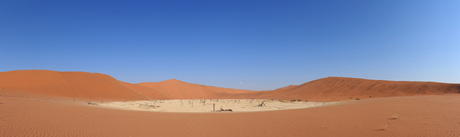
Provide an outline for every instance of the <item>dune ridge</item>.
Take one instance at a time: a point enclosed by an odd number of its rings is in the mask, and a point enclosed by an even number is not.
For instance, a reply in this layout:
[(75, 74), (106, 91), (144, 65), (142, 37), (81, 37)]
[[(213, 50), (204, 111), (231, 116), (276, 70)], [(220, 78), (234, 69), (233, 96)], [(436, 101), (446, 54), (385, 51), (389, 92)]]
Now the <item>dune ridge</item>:
[(6, 91), (13, 92), (28, 93), (72, 98), (93, 99), (123, 100), (137, 100), (150, 99), (151, 95), (162, 99), (163, 96), (159, 93), (147, 88), (133, 84), (119, 81), (108, 75), (98, 73), (76, 72), (61, 72), (45, 70), (20, 70), (16, 71), (0, 72), (0, 88)]
[(138, 83), (137, 85), (143, 86), (159, 91), (164, 94), (166, 98), (171, 99), (209, 99), (226, 98), (230, 95), (235, 95), (256, 92), (256, 91), (236, 89), (216, 87), (189, 83), (185, 82), (175, 79), (171, 79), (169, 80), (158, 82), (150, 82)]
[(311, 81), (300, 85), (292, 85), (273, 90), (265, 91), (255, 91), (215, 87), (189, 83), (174, 79), (158, 82), (147, 82), (135, 84), (120, 81), (108, 75), (98, 73), (76, 72), (63, 72), (44, 70), (21, 70), (17, 71), (0, 72), (0, 88), (4, 88), (5, 91), (37, 94), (63, 97), (87, 99), (129, 100), (166, 99), (213, 99), (257, 98), (274, 99), (297, 99), (313, 101), (328, 101), (345, 100), (359, 98), (402, 96), (423, 95), (448, 94), (460, 92), (460, 84), (453, 84), (429, 82), (391, 81), (361, 79), (357, 78), (329, 77)]
[(299, 85), (293, 85), (266, 92), (255, 93), (247, 96), (255, 96), (261, 98), (290, 99), (296, 99), (320, 101), (332, 101), (354, 99), (358, 98), (362, 99), (366, 98), (385, 97), (402, 96), (425, 95), (460, 93), (460, 84), (452, 84), (432, 82), (395, 81), (373, 80), (356, 78), (334, 77), (328, 77), (326, 78), (318, 79)]

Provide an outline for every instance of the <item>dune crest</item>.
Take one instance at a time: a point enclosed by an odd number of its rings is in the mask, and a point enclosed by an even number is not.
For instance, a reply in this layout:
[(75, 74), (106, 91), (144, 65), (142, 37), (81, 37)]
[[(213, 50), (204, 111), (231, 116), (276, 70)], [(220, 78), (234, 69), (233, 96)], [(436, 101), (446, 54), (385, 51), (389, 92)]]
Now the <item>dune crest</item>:
[(215, 87), (189, 83), (185, 82), (175, 79), (172, 79), (159, 82), (148, 82), (140, 83), (136, 84), (139, 85), (150, 88), (154, 90), (159, 91), (167, 98), (172, 99), (208, 99), (225, 98), (229, 98), (231, 94), (233, 96), (241, 94), (256, 92), (256, 91), (245, 90), (225, 88)]
[(0, 72), (0, 88), (4, 88), (5, 91), (12, 92), (28, 93), (53, 96), (86, 99), (97, 99), (120, 100), (135, 100), (150, 99), (146, 94), (151, 94), (161, 98), (161, 94), (157, 93), (153, 90), (136, 85), (119, 81), (108, 75), (98, 73), (76, 72), (61, 72), (45, 70), (20, 70), (18, 71)]
[(361, 98), (383, 97), (402, 96), (425, 95), (447, 94), (454, 93), (459, 93), (460, 89), (460, 84), (453, 84), (430, 82), (397, 81), (373, 80), (356, 78), (334, 77), (328, 77), (308, 82), (297, 86), (290, 86), (258, 94), (257, 96), (265, 98), (294, 99), (305, 99), (319, 101), (326, 101), (343, 100)]
[(268, 99), (297, 99), (313, 101), (327, 101), (346, 100), (359, 98), (363, 99), (367, 98), (380, 97), (402, 96), (425, 95), (460, 93), (460, 84), (453, 84), (430, 82), (395, 81), (373, 80), (355, 78), (333, 77), (329, 77), (311, 81), (300, 85), (291, 85), (274, 90), (264, 91), (256, 91), (215, 87), (189, 83), (174, 79), (167, 80), (159, 82), (148, 82), (133, 84), (119, 81), (108, 75), (98, 73), (76, 72), (61, 72), (45, 70), (22, 70), (16, 71), (0, 72), (0, 89), (10, 92), (28, 93), (72, 98), (91, 99), (128, 100), (167, 99), (235, 99), (239, 98)]

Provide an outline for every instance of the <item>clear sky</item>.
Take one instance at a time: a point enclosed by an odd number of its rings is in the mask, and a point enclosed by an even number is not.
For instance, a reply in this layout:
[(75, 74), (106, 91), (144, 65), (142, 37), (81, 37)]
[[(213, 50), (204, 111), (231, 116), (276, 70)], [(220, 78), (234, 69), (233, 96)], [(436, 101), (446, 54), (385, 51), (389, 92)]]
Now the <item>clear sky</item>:
[(110, 75), (119, 80), (132, 83), (161, 81), (173, 78), (188, 82), (222, 87), (257, 90), (275, 89), (292, 84), (300, 84), (313, 80), (330, 76), (354, 77), (372, 79), (460, 83), (460, 0), (454, 0), (302, 0), (280, 0), (276, 1), (264, 0), (212, 0), (208, 1), (188, 0), (181, 1), (173, 0), (150, 1), (80, 0), (73, 1), (67, 0), (48, 1), (44, 0), (10, 0), (0, 2), (0, 71), (39, 69), (62, 71), (73, 71), (96, 72)]

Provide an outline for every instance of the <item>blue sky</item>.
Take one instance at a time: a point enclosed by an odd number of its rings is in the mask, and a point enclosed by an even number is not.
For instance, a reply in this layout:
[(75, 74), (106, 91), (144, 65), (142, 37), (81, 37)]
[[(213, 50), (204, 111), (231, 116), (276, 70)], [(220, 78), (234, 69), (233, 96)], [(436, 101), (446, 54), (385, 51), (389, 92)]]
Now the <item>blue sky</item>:
[(222, 87), (257, 90), (265, 90), (278, 88), (292, 84), (298, 84), (324, 77), (335, 76), (390, 80), (421, 81), (430, 81), (460, 83), (460, 1), (391, 0), (333, 0), (315, 1), (311, 0), (291, 1), (248, 0), (238, 1), (211, 0), (207, 1), (179, 1), (173, 0), (151, 1), (118, 1), (110, 0), (82, 1), (56, 1), (16, 0), (14, 1), (0, 1), (0, 71), (39, 69), (62, 71), (75, 71), (96, 72), (111, 75), (119, 80), (132, 83), (178, 79), (188, 82)]

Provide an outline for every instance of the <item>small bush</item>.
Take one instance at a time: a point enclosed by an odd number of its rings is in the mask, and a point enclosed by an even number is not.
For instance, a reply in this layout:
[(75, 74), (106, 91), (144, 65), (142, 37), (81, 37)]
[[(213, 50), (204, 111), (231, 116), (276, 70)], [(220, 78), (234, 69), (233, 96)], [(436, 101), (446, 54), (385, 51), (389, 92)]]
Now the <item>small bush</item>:
[(356, 98), (355, 100), (360, 100), (360, 98)]
[(394, 114), (388, 119), (395, 120), (396, 120), (400, 118), (400, 115), (398, 114)]
[(369, 98), (372, 98), (372, 96), (369, 96)]
[(353, 99), (353, 97), (350, 97), (350, 99)]
[(295, 102), (296, 100), (297, 99), (294, 99), (290, 100), (290, 102)]
[(388, 123), (387, 123), (384, 125), (379, 129), (377, 130), (383, 131), (387, 129), (388, 127)]
[(299, 101), (301, 101), (301, 99), (296, 100)]

